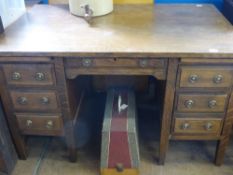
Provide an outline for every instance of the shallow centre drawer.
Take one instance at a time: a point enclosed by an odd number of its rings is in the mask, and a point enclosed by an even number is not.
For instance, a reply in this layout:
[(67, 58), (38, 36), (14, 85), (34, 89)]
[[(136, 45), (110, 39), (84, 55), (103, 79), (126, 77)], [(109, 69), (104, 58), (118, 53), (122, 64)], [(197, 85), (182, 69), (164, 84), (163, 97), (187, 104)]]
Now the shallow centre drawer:
[(177, 95), (177, 111), (180, 112), (224, 112), (225, 110), (226, 102), (227, 98), (227, 94), (188, 94), (182, 93)]
[(31, 114), (16, 114), (16, 116), (20, 130), (23, 134), (42, 135), (61, 135), (63, 132), (63, 124), (62, 119), (60, 115), (49, 115)]
[(229, 87), (232, 85), (233, 71), (233, 67), (223, 66), (222, 67), (218, 66), (182, 66), (180, 69), (180, 87)]
[(52, 91), (38, 91), (34, 92), (16, 91), (10, 91), (11, 98), (13, 103), (13, 106), (15, 110), (25, 111), (38, 110), (38, 111), (43, 110), (58, 110), (58, 102), (56, 94), (56, 92)]
[(181, 118), (175, 118), (174, 133), (181, 134), (213, 134), (220, 135), (222, 126), (222, 120), (220, 119), (209, 118), (201, 119), (182, 118)]
[(42, 85), (54, 85), (55, 83), (55, 78), (53, 66), (52, 64), (4, 64), (2, 65), (6, 80), (9, 85), (37, 85), (35, 86)]
[(108, 67), (121, 67), (135, 68), (139, 67), (144, 68), (153, 67), (162, 68), (166, 66), (167, 62), (167, 60), (166, 59), (152, 58), (75, 58), (67, 58), (65, 62), (67, 67), (87, 67), (85, 68), (92, 67), (101, 68)]
[(166, 79), (167, 65), (167, 59), (165, 58), (110, 58), (66, 58), (65, 61), (65, 69), (66, 75), (68, 79), (73, 79), (80, 75), (151, 75), (155, 77), (160, 80), (164, 80)]

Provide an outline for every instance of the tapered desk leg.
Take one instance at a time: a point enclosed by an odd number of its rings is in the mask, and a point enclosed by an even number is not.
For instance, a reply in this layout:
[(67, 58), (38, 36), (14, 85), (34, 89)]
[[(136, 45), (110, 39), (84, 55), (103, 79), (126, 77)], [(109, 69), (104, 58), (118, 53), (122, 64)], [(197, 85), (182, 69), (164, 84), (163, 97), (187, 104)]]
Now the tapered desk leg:
[(223, 127), (222, 136), (221, 140), (219, 141), (218, 142), (216, 150), (215, 160), (215, 164), (218, 166), (219, 166), (223, 163), (224, 159), (225, 152), (228, 145), (232, 128), (233, 120), (233, 93), (232, 91), (229, 101), (228, 108), (226, 117), (225, 122)]
[(77, 151), (75, 133), (75, 124), (74, 122), (75, 118), (75, 114), (71, 109), (72, 104), (71, 99), (74, 94), (70, 93), (69, 90), (69, 85), (66, 79), (65, 73), (64, 70), (64, 66), (62, 58), (56, 58), (55, 61), (55, 69), (57, 77), (59, 77), (59, 81), (57, 81), (57, 91), (59, 99), (61, 103), (61, 108), (62, 116), (64, 123), (64, 136), (66, 141), (67, 149), (69, 156), (69, 158), (71, 162), (75, 162), (77, 159)]
[(166, 87), (164, 100), (163, 111), (161, 127), (160, 145), (159, 158), (159, 164), (162, 165), (164, 164), (165, 160), (166, 153), (168, 148), (170, 131), (171, 117), (172, 117), (173, 105), (175, 90), (176, 76), (177, 72), (178, 60), (176, 59), (170, 59), (169, 61), (167, 73)]
[(77, 158), (77, 151), (75, 138), (74, 127), (72, 121), (65, 123), (66, 127), (65, 125), (65, 136), (67, 148), (69, 158), (70, 162), (76, 162)]
[(13, 140), (13, 142), (16, 148), (17, 153), (20, 159), (26, 160), (28, 156), (28, 151), (27, 146), (25, 141), (25, 137), (19, 132), (18, 127), (17, 119), (15, 117), (14, 112), (12, 107), (13, 105), (10, 99), (11, 99), (9, 93), (6, 89), (7, 89), (6, 84), (4, 81), (4, 76), (3, 78), (4, 73), (0, 70), (0, 93), (1, 91), (0, 97), (1, 97), (4, 108), (5, 114), (6, 112), (6, 117)]

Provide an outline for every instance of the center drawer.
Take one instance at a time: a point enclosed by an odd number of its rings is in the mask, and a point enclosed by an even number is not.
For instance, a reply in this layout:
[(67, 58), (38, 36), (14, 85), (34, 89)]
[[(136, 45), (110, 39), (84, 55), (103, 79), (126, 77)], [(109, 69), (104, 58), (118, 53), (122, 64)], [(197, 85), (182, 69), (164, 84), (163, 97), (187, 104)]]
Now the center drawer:
[(58, 110), (58, 101), (57, 99), (56, 92), (52, 91), (43, 91), (29, 92), (12, 90), (11, 92), (10, 90), (10, 94), (13, 104), (13, 106), (15, 110), (26, 111), (30, 111), (35, 110), (39, 111), (52, 110)]
[(80, 75), (151, 75), (155, 77), (160, 80), (164, 80), (166, 79), (167, 63), (167, 59), (165, 58), (66, 58), (65, 61), (65, 69), (66, 75), (68, 79), (73, 79)]
[(199, 93), (191, 94), (181, 93), (177, 95), (177, 108), (176, 106), (177, 112), (224, 112), (225, 110), (227, 95), (228, 94), (205, 94)]
[(164, 68), (166, 65), (167, 60), (166, 59), (150, 58), (76, 58), (78, 59), (71, 58), (67, 58), (65, 62), (67, 67), (74, 67), (93, 68), (103, 68), (118, 67), (123, 68), (121, 67), (128, 68)]

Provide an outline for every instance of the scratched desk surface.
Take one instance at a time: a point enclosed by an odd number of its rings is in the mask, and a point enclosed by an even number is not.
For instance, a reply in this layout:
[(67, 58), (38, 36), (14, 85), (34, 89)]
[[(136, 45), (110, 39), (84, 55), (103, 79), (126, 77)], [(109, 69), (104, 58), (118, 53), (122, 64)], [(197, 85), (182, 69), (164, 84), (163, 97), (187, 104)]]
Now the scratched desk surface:
[(233, 26), (211, 5), (183, 5), (116, 5), (113, 13), (105, 16), (94, 18), (91, 25), (87, 24), (82, 18), (74, 16), (70, 14), (67, 6), (37, 5), (31, 9), (16, 22), (6, 29), (5, 34), (0, 36), (0, 56), (97, 56), (141, 56), (182, 57), (224, 57), (233, 58)]

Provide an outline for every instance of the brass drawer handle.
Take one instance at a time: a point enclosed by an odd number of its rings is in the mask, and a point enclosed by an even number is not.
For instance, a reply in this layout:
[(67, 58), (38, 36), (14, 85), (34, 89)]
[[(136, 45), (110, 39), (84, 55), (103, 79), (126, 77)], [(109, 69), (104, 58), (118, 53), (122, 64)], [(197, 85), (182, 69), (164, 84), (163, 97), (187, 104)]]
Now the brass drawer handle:
[(12, 78), (11, 76), (12, 80), (20, 80), (21, 78), (21, 74), (18, 72), (13, 72), (12, 74)]
[(123, 172), (124, 171), (124, 167), (122, 163), (118, 163), (117, 162), (116, 167), (117, 172)]
[(213, 124), (209, 122), (204, 125), (205, 130), (209, 131), (212, 130), (213, 126)]
[(26, 105), (28, 102), (27, 98), (25, 97), (18, 97), (17, 102), (21, 105)]
[(189, 82), (192, 83), (196, 83), (197, 82), (199, 78), (198, 75), (194, 74), (192, 75), (190, 75), (189, 78)]
[(50, 121), (47, 121), (46, 126), (47, 129), (53, 129), (54, 125), (53, 121), (52, 120), (48, 120)]
[(35, 75), (35, 79), (38, 81), (42, 81), (45, 80), (45, 74), (41, 72), (37, 72)]
[(40, 100), (41, 104), (45, 105), (50, 103), (50, 101), (48, 97), (42, 97)]
[(148, 60), (146, 59), (140, 59), (139, 62), (140, 67), (144, 68), (148, 66)]
[(209, 108), (213, 108), (217, 106), (217, 101), (215, 100), (210, 100), (208, 103)]
[(33, 123), (32, 120), (27, 120), (26, 122), (26, 126), (29, 127), (31, 127)]
[(186, 100), (185, 103), (185, 107), (191, 109), (194, 105), (194, 101), (192, 100)]
[(86, 58), (82, 60), (82, 65), (85, 67), (90, 67), (92, 64), (92, 60), (88, 58)]
[(223, 76), (219, 74), (219, 75), (214, 76), (213, 81), (215, 84), (220, 84), (222, 82), (223, 78)]
[(192, 126), (188, 123), (183, 123), (181, 126), (182, 131), (183, 130), (186, 130), (190, 128)]

